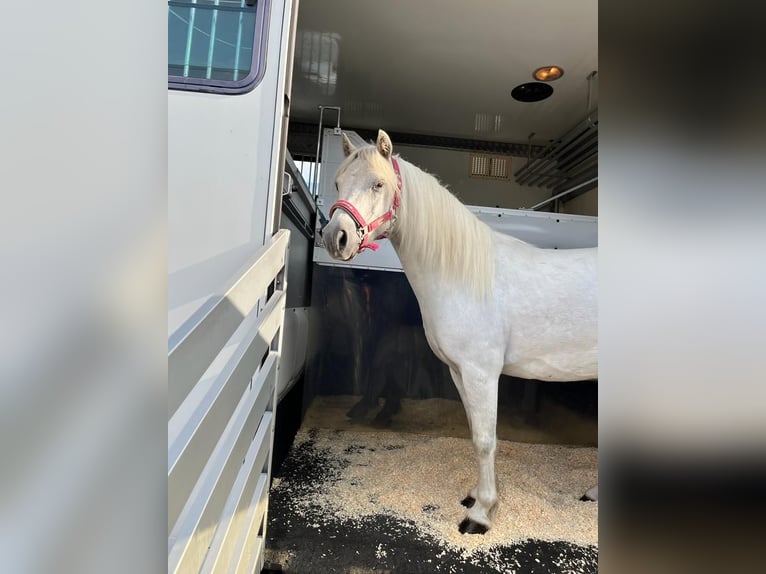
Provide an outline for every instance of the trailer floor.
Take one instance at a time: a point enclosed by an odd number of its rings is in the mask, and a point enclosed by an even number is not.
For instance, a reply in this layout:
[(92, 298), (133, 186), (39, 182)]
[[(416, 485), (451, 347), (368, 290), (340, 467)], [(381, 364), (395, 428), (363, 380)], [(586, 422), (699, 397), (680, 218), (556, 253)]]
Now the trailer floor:
[(473, 482), (476, 470), (471, 441), (465, 437), (376, 429), (363, 424), (341, 428), (321, 428), (331, 420), (322, 401), (310, 408), (293, 445), (275, 477), (270, 496), (266, 560), (269, 568), (287, 573), (343, 573), (386, 572), (408, 574), (440, 572), (459, 574), (505, 572), (532, 573), (597, 573), (597, 503), (579, 501), (579, 496), (597, 480), (597, 453), (595, 447), (498, 441), (497, 471), (500, 502), (492, 528), (486, 535), (462, 535), (456, 530), (464, 510), (459, 502)]

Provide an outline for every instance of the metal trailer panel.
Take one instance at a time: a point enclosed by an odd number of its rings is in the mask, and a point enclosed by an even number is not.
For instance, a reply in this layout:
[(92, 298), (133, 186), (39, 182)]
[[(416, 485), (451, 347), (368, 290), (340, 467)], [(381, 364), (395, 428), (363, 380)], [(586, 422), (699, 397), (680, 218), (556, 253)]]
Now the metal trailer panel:
[(209, 572), (247, 568), (251, 572), (259, 570), (263, 562), (263, 544), (274, 439), (274, 420), (283, 340), (290, 239), (290, 230), (278, 230), (281, 212), (284, 143), (297, 0), (269, 0), (258, 4), (265, 7), (265, 33), (261, 37), (264, 62), (263, 73), (254, 89), (237, 95), (182, 90), (172, 84), (168, 96), (168, 346), (169, 354), (168, 427), (168, 572)]
[(180, 341), (174, 343), (171, 338), (168, 363), (168, 416), (171, 417), (230, 337), (243, 318), (253, 310), (264, 295), (271, 281), (285, 265), (286, 250), (289, 242), (289, 231), (281, 230), (275, 235), (271, 245), (262, 247), (256, 255), (253, 262), (228, 291), (193, 326)]
[(314, 224), (316, 213), (316, 206), (301, 173), (288, 152), (285, 161), (286, 183), (282, 199), (282, 228), (290, 230), (290, 244), (288, 266), (290, 277), (290, 285), (287, 291), (283, 344), (280, 360), (280, 369), (278, 381), (278, 397), (280, 401), (303, 375), (306, 361), (309, 329), (309, 308), (311, 301), (312, 257), (314, 248)]
[[(250, 448), (254, 444), (263, 461), (268, 458), (273, 420), (272, 412), (260, 412), (254, 407), (262, 389), (273, 396), (276, 376), (276, 360), (271, 360), (260, 378), (258, 388), (246, 393), (228, 425), (217, 446), (207, 463), (168, 538), (168, 572), (198, 572), (206, 557), (215, 532), (225, 518), (223, 511), (235, 485), (235, 481)], [(261, 469), (252, 469), (259, 473)]]
[(270, 0), (267, 4), (264, 73), (256, 88), (246, 93), (234, 95), (186, 91), (170, 89), (168, 95), (168, 336), (176, 340), (182, 338), (190, 328), (189, 319), (225, 293), (226, 289), (242, 272), (242, 267), (273, 234), (280, 215), (280, 183), (284, 172), (279, 158), (287, 137), (282, 132), (283, 117), (290, 111), (284, 93), (292, 65), (290, 61), (294, 0)]
[[(169, 421), (168, 472), (168, 570), (172, 572), (209, 571), (240, 562), (244, 552), (248, 559), (262, 560), (263, 555), (244, 550), (239, 542), (252, 534), (245, 529), (253, 527), (260, 531), (264, 523), (268, 488), (257, 488), (263, 474), (266, 485), (270, 479), (274, 427), (273, 416), (277, 401), (277, 380), (283, 334), (283, 324), (287, 282), (284, 265), (290, 232), (282, 231), (268, 246), (268, 251), (282, 251), (283, 267), (274, 271), (270, 252), (257, 259), (262, 263), (250, 272), (261, 276), (253, 283), (274, 285), (271, 295), (263, 297), (260, 289), (243, 292), (241, 302), (252, 309), (242, 320), (214, 360), (202, 380), (193, 387)], [(212, 324), (203, 318), (189, 335), (196, 336), (198, 329), (204, 334)], [(251, 513), (255, 496), (257, 515)]]
[[(284, 313), (284, 293), (272, 298), (254, 328), (251, 324), (244, 341), (239, 343), (222, 371), (217, 374), (210, 383), (203, 381), (198, 385), (200, 391), (189, 395), (185, 409), (169, 423), (168, 472), (168, 519), (170, 528), (177, 517), (205, 463), (208, 459), (247, 386), (252, 384), (253, 374), (259, 369), (264, 357), (268, 354), (274, 338), (282, 324)], [(254, 408), (263, 411), (271, 397), (265, 390), (257, 399)]]
[[(201, 573), (211, 573), (228, 572), (232, 562), (241, 560), (243, 556), (250, 556), (242, 543), (253, 528), (257, 533), (257, 528), (261, 524), (254, 524), (259, 517), (262, 521), (265, 516), (263, 505), (268, 500), (269, 476), (265, 473), (250, 472), (247, 476), (247, 481), (241, 491), (237, 491), (237, 497), (232, 501), (231, 508), (224, 509), (224, 516), (230, 517), (225, 524), (220, 524), (206, 560), (201, 569)], [(258, 460), (252, 466), (257, 469)], [(252, 457), (249, 452), (246, 461)], [(243, 471), (247, 466), (243, 464)]]
[(286, 309), (284, 315), (284, 333), (280, 358), (280, 367), (277, 385), (277, 395), (278, 403), (287, 394), (304, 372), (307, 357), (309, 330), (309, 306)]

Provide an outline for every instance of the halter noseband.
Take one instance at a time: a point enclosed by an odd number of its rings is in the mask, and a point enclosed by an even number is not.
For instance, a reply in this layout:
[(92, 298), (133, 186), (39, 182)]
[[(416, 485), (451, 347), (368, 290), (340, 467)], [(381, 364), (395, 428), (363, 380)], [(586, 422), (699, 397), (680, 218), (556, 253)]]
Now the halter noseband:
[[(392, 155), (391, 160), (397, 179), (397, 184), (392, 205), (387, 212), (367, 224), (363, 217), (353, 204), (345, 200), (338, 200), (331, 207), (329, 214), (330, 219), (337, 209), (341, 209), (348, 213), (355, 222), (357, 234), (359, 235), (361, 242), (358, 252), (368, 249), (375, 251), (380, 247), (377, 243), (369, 241), (369, 234), (384, 223), (395, 219), (397, 210), (400, 204), (400, 194), (402, 187), (402, 181), (398, 163)], [(383, 239), (388, 237), (388, 233), (384, 233), (378, 238)]]

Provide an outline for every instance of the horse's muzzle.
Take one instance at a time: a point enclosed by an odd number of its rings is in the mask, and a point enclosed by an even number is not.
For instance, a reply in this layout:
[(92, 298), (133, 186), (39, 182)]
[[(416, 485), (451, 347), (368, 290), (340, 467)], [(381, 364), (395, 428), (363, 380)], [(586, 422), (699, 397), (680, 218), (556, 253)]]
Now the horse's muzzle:
[(357, 254), (360, 244), (360, 239), (357, 232), (355, 223), (352, 218), (343, 212), (336, 212), (326, 226), (320, 230), (320, 236), (326, 249), (331, 256), (336, 259), (345, 261), (349, 260)]

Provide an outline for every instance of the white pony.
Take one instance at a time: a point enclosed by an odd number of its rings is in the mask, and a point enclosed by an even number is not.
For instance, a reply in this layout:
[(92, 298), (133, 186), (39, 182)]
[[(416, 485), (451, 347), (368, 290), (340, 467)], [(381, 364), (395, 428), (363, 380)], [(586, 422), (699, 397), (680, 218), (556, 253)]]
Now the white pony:
[[(490, 528), (497, 501), (495, 473), (496, 423), (499, 375), (503, 374), (528, 379), (559, 381), (593, 380), (597, 378), (597, 248), (557, 250), (538, 248), (518, 239), (495, 232), (478, 219), (435, 178), (393, 154), (390, 137), (380, 129), (376, 144), (355, 149), (344, 133), (343, 147), (346, 158), (336, 174), (336, 186), (340, 199), (331, 208), (329, 222), (321, 232), (326, 249), (335, 259), (348, 260), (364, 249), (378, 249), (373, 240), (389, 236), (421, 308), (426, 338), (433, 351), (449, 368), (465, 408), (478, 460), (478, 482), (462, 502), (468, 509), (458, 529), (463, 533), (484, 533)], [(595, 499), (596, 486), (585, 495)]]

